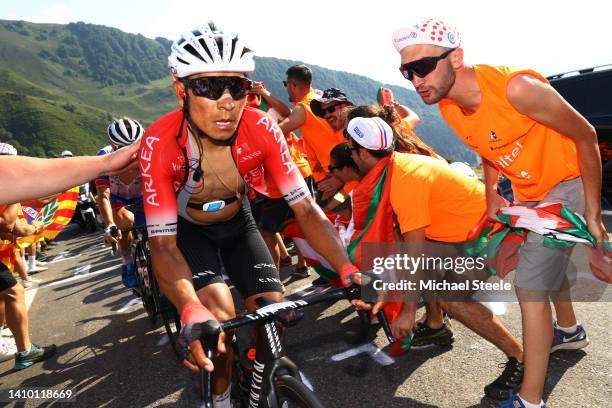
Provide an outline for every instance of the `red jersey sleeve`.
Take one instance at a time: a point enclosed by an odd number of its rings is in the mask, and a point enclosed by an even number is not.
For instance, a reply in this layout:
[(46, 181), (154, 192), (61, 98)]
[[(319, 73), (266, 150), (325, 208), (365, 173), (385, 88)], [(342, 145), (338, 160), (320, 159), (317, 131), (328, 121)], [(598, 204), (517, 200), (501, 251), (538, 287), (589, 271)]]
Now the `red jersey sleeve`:
[(149, 127), (146, 131), (141, 144), (139, 157), (141, 174), (143, 186), (143, 200), (148, 232), (149, 237), (164, 235), (176, 235), (177, 227), (177, 205), (175, 189), (176, 158), (180, 157), (181, 151), (175, 139), (176, 129), (172, 135), (175, 120), (167, 115)]

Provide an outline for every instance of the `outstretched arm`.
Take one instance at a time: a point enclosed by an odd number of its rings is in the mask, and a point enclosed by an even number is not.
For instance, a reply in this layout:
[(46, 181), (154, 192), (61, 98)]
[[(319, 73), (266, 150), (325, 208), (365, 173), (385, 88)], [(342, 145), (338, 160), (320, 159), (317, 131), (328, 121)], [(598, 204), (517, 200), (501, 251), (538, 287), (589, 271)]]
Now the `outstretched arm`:
[(138, 142), (110, 154), (102, 156), (89, 156), (55, 159), (47, 159), (19, 156), (0, 156), (0, 203), (12, 203), (39, 198), (63, 191), (93, 179), (103, 174), (116, 174), (131, 166), (137, 166), (137, 154), (140, 143)]

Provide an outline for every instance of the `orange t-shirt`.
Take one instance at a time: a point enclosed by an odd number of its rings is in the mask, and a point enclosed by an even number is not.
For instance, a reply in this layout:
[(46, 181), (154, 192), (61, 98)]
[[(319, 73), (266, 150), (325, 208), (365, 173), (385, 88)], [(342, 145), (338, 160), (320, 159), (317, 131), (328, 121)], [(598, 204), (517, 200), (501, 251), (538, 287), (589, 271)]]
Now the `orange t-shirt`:
[(499, 170), (511, 180), (514, 192), (519, 201), (541, 201), (550, 190), (560, 182), (578, 177), (580, 173), (575, 144), (570, 138), (520, 113), (511, 105), (506, 96), (508, 81), (517, 75), (529, 74), (547, 83), (546, 79), (535, 71), (499, 66), (475, 65), (474, 68), (481, 94), (481, 104), (474, 114), (466, 116), (452, 100), (444, 99), (438, 103), (442, 116), (467, 145), (494, 164)]
[(297, 138), (292, 131), (287, 138), (286, 138), (290, 154), (297, 167), (304, 178), (310, 177), (312, 175), (312, 171), (308, 162), (302, 140)]
[(333, 130), (326, 120), (318, 117), (312, 113), (309, 102), (317, 96), (312, 89), (307, 96), (296, 104), (304, 107), (306, 115), (305, 122), (299, 127), (305, 147), (308, 161), (313, 172), (313, 176), (316, 182), (318, 182), (325, 178), (325, 174), (330, 163), (330, 153), (333, 147), (338, 144), (345, 141), (341, 132), (339, 136)]
[(427, 156), (395, 152), (394, 156), (390, 190), (390, 201), (400, 227), (401, 234), (424, 227), (427, 239), (444, 242), (465, 242), (469, 232), (478, 222), (486, 211), (486, 204), (484, 184), (476, 179), (464, 175), (451, 169), (448, 165), (437, 159)]

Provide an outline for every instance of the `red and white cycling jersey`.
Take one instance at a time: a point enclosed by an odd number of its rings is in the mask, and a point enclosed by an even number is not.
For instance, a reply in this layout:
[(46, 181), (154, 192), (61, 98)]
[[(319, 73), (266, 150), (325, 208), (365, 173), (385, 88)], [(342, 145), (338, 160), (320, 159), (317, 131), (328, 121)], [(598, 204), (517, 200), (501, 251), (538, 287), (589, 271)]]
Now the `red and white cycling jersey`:
[[(144, 206), (149, 236), (168, 235), (176, 235), (177, 215), (194, 222), (187, 213), (186, 206), (195, 185), (193, 174), (197, 166), (196, 153), (197, 149), (188, 135), (188, 128), (186, 120), (183, 129), (183, 133), (177, 142), (177, 135), (183, 119), (183, 111), (177, 110), (164, 116), (147, 128), (140, 148), (140, 167), (143, 186)], [(231, 148), (233, 157), (237, 165), (239, 172), (247, 184), (262, 194), (266, 194), (267, 190), (268, 180), (272, 180), (283, 195), (288, 204), (292, 205), (311, 195), (304, 180), (290, 155), (285, 138), (280, 128), (265, 113), (252, 108), (246, 107), (238, 127), (238, 134)], [(187, 153), (187, 166), (183, 149)], [(184, 171), (188, 171), (186, 179)]]

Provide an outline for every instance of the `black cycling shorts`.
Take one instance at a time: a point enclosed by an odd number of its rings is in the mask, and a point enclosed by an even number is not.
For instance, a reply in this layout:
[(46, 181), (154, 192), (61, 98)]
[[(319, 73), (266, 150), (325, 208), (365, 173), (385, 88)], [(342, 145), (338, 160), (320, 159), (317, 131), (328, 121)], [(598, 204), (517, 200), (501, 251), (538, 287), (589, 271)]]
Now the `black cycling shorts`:
[[(281, 232), (288, 219), (294, 218), (294, 214), (284, 198), (270, 198), (261, 194), (257, 194), (257, 198), (254, 200), (252, 210), (257, 225), (264, 231), (274, 233)], [(305, 180), (311, 194), (313, 194), (313, 181), (312, 177), (307, 177)]]
[(196, 225), (179, 216), (177, 228), (177, 245), (184, 257), (192, 272), (194, 287), (196, 291), (210, 284), (224, 282), (221, 272), (221, 261), (230, 280), (245, 299), (256, 294), (266, 292), (283, 292), (284, 288), (273, 260), (265, 243), (258, 230), (254, 220), (247, 200), (245, 199), (239, 212), (230, 220), (206, 226)]
[(15, 278), (6, 265), (0, 262), (0, 292), (4, 291), (12, 287), (18, 283)]
[(273, 233), (280, 232), (282, 228), (288, 219), (293, 217), (293, 212), (286, 202), (284, 198), (274, 199), (261, 195), (259, 195), (255, 200), (253, 204), (253, 212), (257, 225), (264, 231)]

